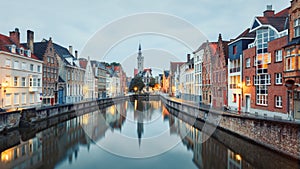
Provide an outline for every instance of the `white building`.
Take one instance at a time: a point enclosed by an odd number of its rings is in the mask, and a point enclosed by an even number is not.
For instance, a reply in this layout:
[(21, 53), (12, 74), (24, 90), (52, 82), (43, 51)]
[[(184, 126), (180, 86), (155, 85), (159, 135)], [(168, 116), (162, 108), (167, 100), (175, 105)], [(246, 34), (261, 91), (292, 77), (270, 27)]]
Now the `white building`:
[(81, 68), (85, 69), (84, 80), (84, 84), (83, 91), (84, 99), (89, 100), (94, 99), (98, 97), (98, 93), (95, 91), (96, 87), (96, 80), (95, 75), (92, 68), (91, 62), (89, 56), (87, 60), (82, 58), (78, 60), (80, 60), (80, 62)]
[(202, 102), (202, 68), (203, 60), (204, 50), (206, 46), (204, 42), (197, 50), (193, 52), (194, 56), (194, 72), (195, 78), (194, 76), (195, 82), (194, 86), (195, 88), (195, 101), (198, 102)]
[(180, 66), (180, 71), (179, 84), (179, 88), (181, 92), (180, 97), (185, 100), (195, 101), (195, 96), (194, 79), (194, 58), (190, 58), (190, 54), (188, 54), (187, 57), (187, 62)]
[(0, 69), (1, 91), (0, 100), (2, 109), (11, 110), (41, 106), (42, 84), (42, 66), (43, 62), (39, 60), (34, 54), (32, 54), (30, 49), (24, 48), (24, 46), (20, 45), (20, 34), (18, 29), (15, 29), (15, 31), (10, 32), (10, 36), (0, 35)]

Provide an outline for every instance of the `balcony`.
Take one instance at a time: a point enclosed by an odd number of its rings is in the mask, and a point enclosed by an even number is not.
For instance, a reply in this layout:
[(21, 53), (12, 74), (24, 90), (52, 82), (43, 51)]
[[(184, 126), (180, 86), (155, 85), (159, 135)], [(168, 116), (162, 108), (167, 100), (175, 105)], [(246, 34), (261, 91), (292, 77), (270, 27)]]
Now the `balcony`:
[(38, 91), (38, 87), (36, 86), (31, 86), (33, 87), (29, 87), (29, 92), (37, 92)]
[(230, 69), (230, 73), (233, 73), (240, 72), (240, 67), (236, 67), (238, 68), (232, 68)]
[(284, 71), (284, 78), (293, 78), (298, 77), (299, 79), (300, 75), (300, 70), (294, 70), (290, 71)]

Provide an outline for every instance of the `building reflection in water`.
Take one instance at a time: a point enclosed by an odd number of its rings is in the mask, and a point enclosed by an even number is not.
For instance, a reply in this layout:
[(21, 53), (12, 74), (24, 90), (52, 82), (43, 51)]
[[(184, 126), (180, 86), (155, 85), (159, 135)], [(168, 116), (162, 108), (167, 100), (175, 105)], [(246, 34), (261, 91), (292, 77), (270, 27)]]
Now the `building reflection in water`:
[[(242, 155), (229, 148), (218, 140), (210, 137), (206, 142), (202, 143), (203, 133), (194, 127), (171, 115), (167, 109), (161, 105), (161, 101), (152, 101), (148, 102), (135, 100), (133, 103), (128, 102), (117, 104), (108, 108), (90, 113), (64, 122), (35, 134), (35, 137), (24, 141), (20, 139), (19, 144), (6, 150), (1, 152), (0, 169), (13, 168), (33, 169), (38, 168), (53, 169), (56, 165), (63, 161), (68, 161), (71, 163), (77, 159), (80, 148), (85, 148), (89, 151), (93, 139), (94, 143), (101, 139), (105, 139), (105, 135), (108, 130), (112, 131), (116, 130), (121, 132), (128, 113), (131, 111), (137, 126), (137, 134), (139, 147), (142, 143), (142, 139), (144, 132), (145, 123), (150, 122), (154, 116), (153, 112), (160, 110), (163, 123), (168, 123), (170, 135), (176, 135), (181, 138), (183, 144), (193, 155), (192, 162), (199, 168), (209, 169), (212, 168), (232, 168), (236, 169), (247, 168), (255, 168), (244, 159)], [(27, 133), (21, 133), (22, 136)], [(130, 103), (132, 106), (127, 105)]]

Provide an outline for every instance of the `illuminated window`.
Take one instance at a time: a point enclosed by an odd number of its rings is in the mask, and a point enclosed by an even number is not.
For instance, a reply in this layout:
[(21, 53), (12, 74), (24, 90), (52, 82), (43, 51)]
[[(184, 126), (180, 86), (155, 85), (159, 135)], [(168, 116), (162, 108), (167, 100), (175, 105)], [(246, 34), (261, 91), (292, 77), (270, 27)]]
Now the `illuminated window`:
[(287, 71), (292, 70), (296, 69), (295, 68), (295, 57), (290, 57), (286, 58), (286, 69)]
[(275, 96), (275, 106), (279, 108), (282, 108), (282, 96)]
[(246, 84), (247, 86), (251, 85), (251, 81), (249, 76), (246, 76)]

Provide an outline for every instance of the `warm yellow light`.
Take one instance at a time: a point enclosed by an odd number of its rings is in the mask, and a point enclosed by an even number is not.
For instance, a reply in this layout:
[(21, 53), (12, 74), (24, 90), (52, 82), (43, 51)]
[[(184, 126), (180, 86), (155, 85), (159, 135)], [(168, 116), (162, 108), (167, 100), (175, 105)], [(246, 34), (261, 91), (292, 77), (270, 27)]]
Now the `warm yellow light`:
[(2, 85), (3, 87), (7, 87), (8, 85), (8, 83), (7, 82), (3, 82)]
[(243, 84), (242, 86), (242, 83), (239, 83), (237, 84), (238, 88), (242, 88)]
[(239, 154), (235, 154), (237, 155), (235, 156), (238, 161), (241, 161), (241, 156)]
[(139, 89), (135, 86), (134, 89), (135, 92)]

